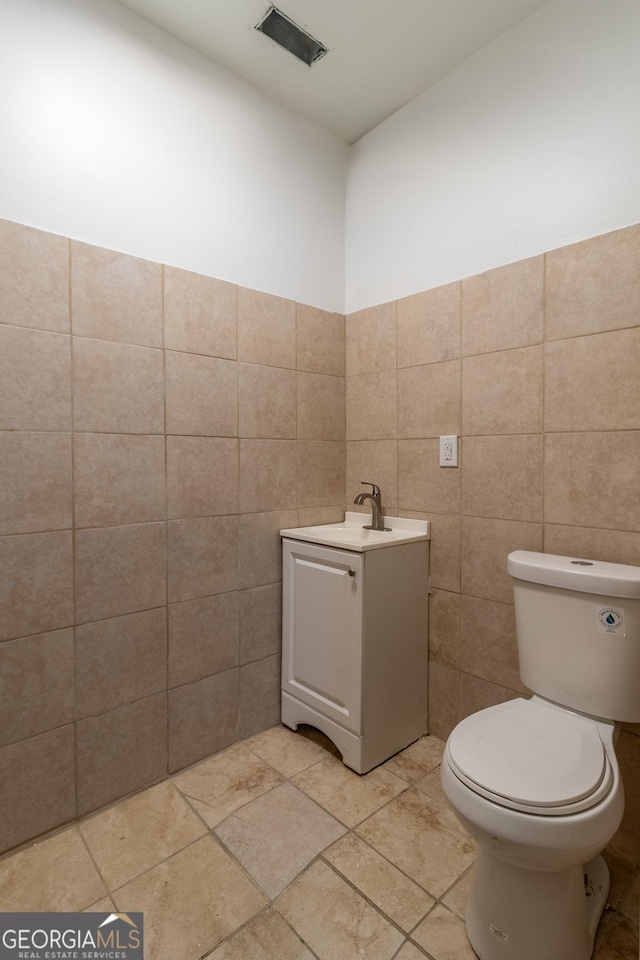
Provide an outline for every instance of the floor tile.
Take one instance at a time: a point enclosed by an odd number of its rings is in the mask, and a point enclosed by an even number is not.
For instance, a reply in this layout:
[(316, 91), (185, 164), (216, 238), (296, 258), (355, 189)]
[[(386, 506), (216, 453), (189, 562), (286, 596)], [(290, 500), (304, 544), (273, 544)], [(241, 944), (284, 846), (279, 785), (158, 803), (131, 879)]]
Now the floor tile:
[(154, 960), (198, 960), (262, 909), (265, 904), (264, 897), (213, 838), (207, 835), (123, 887), (113, 896), (119, 912), (143, 911), (144, 915), (145, 954)]
[(450, 808), (412, 788), (402, 794), (359, 826), (356, 832), (371, 845), (423, 887), (436, 898), (443, 894), (473, 861), (475, 846), (473, 842), (458, 824)]
[(80, 911), (106, 895), (107, 891), (93, 863), (77, 828), (72, 827), (0, 861), (0, 902), (3, 911), (47, 912), (52, 911)]
[(238, 744), (173, 777), (173, 781), (181, 792), (196, 801), (194, 807), (210, 827), (214, 827), (236, 809), (277, 786), (284, 779), (273, 768), (253, 754), (242, 744)]
[(313, 960), (312, 954), (276, 911), (268, 910), (253, 921), (237, 934), (221, 945), (209, 956), (208, 960)]
[(355, 835), (350, 834), (341, 839), (324, 853), (324, 857), (344, 876), (380, 909), (404, 930), (408, 932), (422, 919), (436, 901), (372, 848)]
[(630, 921), (611, 910), (605, 910), (597, 933), (592, 960), (636, 960), (639, 954), (638, 931), (638, 920)]
[(110, 897), (105, 897), (86, 908), (83, 912), (88, 912), (109, 913), (115, 911), (115, 905)]
[(206, 827), (180, 795), (171, 782), (165, 781), (80, 823), (80, 829), (109, 889), (114, 890), (189, 844), (207, 832)]
[(349, 827), (355, 826), (407, 788), (407, 783), (383, 768), (376, 768), (364, 776), (359, 776), (334, 757), (329, 757), (293, 778), (293, 782), (312, 798)]
[(448, 806), (448, 801), (441, 785), (440, 766), (432, 772), (423, 777), (415, 783), (415, 787), (422, 792)]
[(468, 872), (463, 875), (442, 899), (443, 904), (446, 906), (459, 917), (464, 921), (472, 877), (473, 867)]
[(409, 782), (414, 783), (433, 771), (439, 766), (445, 745), (443, 741), (434, 736), (426, 736), (416, 741), (384, 763), (384, 768), (401, 778)]
[(424, 960), (425, 954), (409, 941), (406, 941), (399, 952), (393, 960)]
[(345, 833), (345, 827), (290, 784), (285, 783), (246, 805), (219, 824), (214, 831), (270, 898), (274, 899), (319, 853)]
[(368, 960), (391, 960), (403, 940), (403, 935), (358, 894), (326, 864), (318, 860), (282, 894), (276, 904), (278, 910), (321, 960), (331, 960), (364, 957)]
[(470, 945), (465, 930), (463, 921), (441, 905), (437, 905), (412, 935), (413, 939), (419, 944), (436, 960), (477, 960), (476, 955)]
[(327, 752), (322, 746), (300, 733), (293, 731), (282, 725), (278, 725), (245, 741), (246, 746), (286, 777), (291, 777), (327, 757)]
[(640, 872), (636, 872), (631, 883), (627, 888), (622, 898), (618, 907), (618, 912), (632, 922), (636, 922), (640, 915), (640, 909), (639, 905), (640, 897)]

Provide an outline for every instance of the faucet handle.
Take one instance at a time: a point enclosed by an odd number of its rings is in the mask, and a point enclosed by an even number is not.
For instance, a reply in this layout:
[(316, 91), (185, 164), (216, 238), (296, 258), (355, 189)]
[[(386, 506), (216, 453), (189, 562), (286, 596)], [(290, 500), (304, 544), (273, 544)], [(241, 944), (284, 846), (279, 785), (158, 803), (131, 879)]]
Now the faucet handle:
[(381, 493), (380, 488), (377, 484), (370, 482), (365, 481), (361, 481), (361, 485), (368, 485), (372, 487), (372, 495), (375, 497), (380, 497)]

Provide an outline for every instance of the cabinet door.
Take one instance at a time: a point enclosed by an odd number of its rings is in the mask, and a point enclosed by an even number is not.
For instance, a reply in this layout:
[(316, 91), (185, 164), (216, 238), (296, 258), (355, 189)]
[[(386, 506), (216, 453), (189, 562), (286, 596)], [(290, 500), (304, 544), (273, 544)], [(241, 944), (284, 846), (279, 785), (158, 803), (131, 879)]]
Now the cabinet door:
[(356, 734), (361, 734), (362, 624), (363, 558), (361, 554), (285, 539), (283, 545), (283, 690)]

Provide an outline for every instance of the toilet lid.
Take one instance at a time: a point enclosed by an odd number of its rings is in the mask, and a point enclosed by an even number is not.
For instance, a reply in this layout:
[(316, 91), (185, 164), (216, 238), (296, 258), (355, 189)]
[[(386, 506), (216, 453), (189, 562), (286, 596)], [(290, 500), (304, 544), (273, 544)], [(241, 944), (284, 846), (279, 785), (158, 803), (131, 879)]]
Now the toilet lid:
[(605, 750), (595, 723), (551, 706), (546, 706), (534, 700), (517, 699), (475, 713), (461, 722), (450, 735), (448, 746), (450, 759), (461, 774), (484, 790), (519, 804), (543, 808), (562, 806), (580, 801), (594, 793), (603, 781), (607, 768)]

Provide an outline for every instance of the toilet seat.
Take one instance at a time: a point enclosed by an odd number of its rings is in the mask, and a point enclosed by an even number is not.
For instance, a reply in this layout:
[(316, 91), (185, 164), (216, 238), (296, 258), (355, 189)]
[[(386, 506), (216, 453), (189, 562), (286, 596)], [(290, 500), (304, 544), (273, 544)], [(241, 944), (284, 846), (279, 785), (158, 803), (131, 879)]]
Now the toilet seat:
[(466, 718), (453, 731), (447, 744), (446, 759), (453, 773), (473, 791), (501, 806), (540, 816), (565, 816), (594, 807), (609, 793), (614, 779), (612, 767), (598, 730), (597, 721), (580, 716), (536, 698), (530, 700), (518, 699), (483, 710)]

